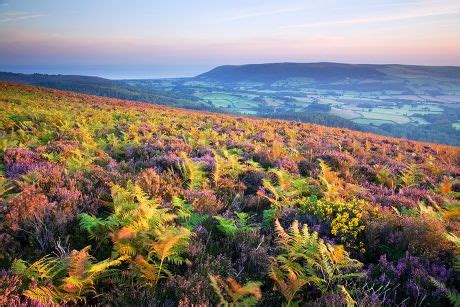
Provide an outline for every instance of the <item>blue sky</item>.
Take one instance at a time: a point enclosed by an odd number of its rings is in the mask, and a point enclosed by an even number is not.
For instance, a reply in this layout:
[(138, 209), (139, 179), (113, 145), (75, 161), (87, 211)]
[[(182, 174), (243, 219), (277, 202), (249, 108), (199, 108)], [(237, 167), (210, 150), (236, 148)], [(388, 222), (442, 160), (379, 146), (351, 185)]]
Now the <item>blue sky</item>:
[(0, 70), (34, 72), (87, 74), (118, 78), (191, 76), (221, 64), (232, 64), (274, 62), (308, 62), (327, 61), (357, 63), (395, 63), (441, 65), (460, 65), (460, 1), (445, 0), (441, 1), (424, 0), (418, 1), (332, 1), (328, 0), (296, 1), (240, 1), (201, 0), (187, 1), (153, 1), (139, 0), (123, 1), (93, 0), (65, 1), (37, 0), (0, 0)]

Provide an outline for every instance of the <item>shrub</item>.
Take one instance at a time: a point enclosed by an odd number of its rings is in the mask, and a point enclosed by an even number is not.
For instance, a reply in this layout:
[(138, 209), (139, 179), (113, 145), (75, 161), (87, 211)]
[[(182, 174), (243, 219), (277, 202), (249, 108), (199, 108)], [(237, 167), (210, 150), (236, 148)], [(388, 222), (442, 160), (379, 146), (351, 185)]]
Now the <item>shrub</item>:
[(4, 158), (4, 162), (6, 170), (6, 175), (8, 178), (17, 179), (21, 176), (34, 169), (39, 165), (45, 163), (44, 159), (41, 158), (39, 154), (30, 150), (22, 148), (14, 148), (6, 150)]
[(4, 270), (0, 270), (0, 306), (17, 306), (28, 305), (29, 302), (25, 302), (21, 297), (22, 291), (22, 282), (19, 276), (10, 274)]
[(213, 214), (217, 213), (223, 209), (223, 205), (216, 197), (213, 190), (187, 190), (185, 193), (187, 202), (191, 203), (194, 210), (199, 213), (208, 214)]
[(324, 200), (322, 199), (315, 201), (313, 197), (313, 201), (308, 206), (308, 211), (323, 221), (326, 221), (330, 223), (331, 230), (331, 234), (339, 238), (347, 247), (356, 248), (364, 252), (364, 244), (358, 240), (358, 237), (365, 228), (362, 218), (363, 212), (367, 205), (366, 201), (355, 199), (348, 201), (339, 200), (335, 201)]
[(278, 159), (275, 161), (275, 167), (281, 169), (288, 171), (291, 173), (298, 173), (298, 167), (295, 161), (287, 157), (283, 157)]
[(446, 284), (451, 284), (452, 272), (444, 266), (429, 262), (418, 257), (406, 253), (403, 257), (394, 262), (387, 260), (386, 255), (381, 256), (377, 265), (372, 265), (369, 269), (369, 275), (373, 282), (377, 286), (383, 286), (387, 284), (400, 286), (393, 288), (394, 293), (386, 293), (384, 304), (400, 304), (404, 301), (405, 304), (412, 305), (422, 305), (428, 301), (441, 303), (445, 299), (447, 294), (444, 289), (437, 288), (433, 283), (431, 279), (432, 278), (439, 282)]
[(147, 193), (148, 196), (152, 198), (156, 198), (160, 193), (160, 191), (164, 189), (160, 175), (152, 169), (148, 167), (148, 169), (143, 170), (138, 176), (137, 182), (145, 193)]

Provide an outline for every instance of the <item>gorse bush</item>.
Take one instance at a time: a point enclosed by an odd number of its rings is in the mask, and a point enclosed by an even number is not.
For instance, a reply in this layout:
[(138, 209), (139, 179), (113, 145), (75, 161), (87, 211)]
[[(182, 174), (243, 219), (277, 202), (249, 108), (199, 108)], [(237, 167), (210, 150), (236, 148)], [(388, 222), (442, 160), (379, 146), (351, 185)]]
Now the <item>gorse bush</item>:
[(363, 218), (363, 212), (366, 206), (366, 202), (362, 200), (353, 199), (349, 201), (337, 200), (338, 201), (321, 200), (323, 199), (317, 200), (314, 199), (309, 206), (311, 212), (321, 220), (329, 222), (331, 229), (331, 234), (338, 237), (346, 246), (351, 248), (355, 247), (364, 252), (364, 248), (363, 243), (358, 241), (358, 236), (362, 233), (365, 228)]
[(77, 305), (218, 305), (233, 306), (274, 305), (353, 306), (412, 305), (446, 306), (458, 304), (458, 286), (460, 221), (459, 148), (419, 143), (294, 122), (203, 113), (0, 82), (0, 289), (0, 306)]

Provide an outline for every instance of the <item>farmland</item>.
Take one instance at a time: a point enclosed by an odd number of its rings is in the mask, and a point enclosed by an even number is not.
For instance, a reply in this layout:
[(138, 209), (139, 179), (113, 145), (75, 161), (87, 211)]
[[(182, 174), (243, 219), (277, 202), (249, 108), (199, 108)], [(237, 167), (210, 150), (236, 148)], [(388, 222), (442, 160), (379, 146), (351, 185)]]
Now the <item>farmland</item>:
[[(411, 123), (417, 125), (431, 124), (426, 120), (420, 120), (426, 114), (442, 114), (450, 104), (456, 104), (460, 97), (460, 85), (449, 90), (447, 98), (441, 98), (437, 96), (423, 95), (404, 95), (400, 92), (391, 91), (361, 92), (334, 90), (319, 90), (313, 87), (310, 83), (302, 84), (299, 80), (287, 81), (283, 83), (275, 83), (269, 86), (270, 91), (259, 85), (238, 84), (231, 87), (219, 86), (211, 82), (192, 82), (185, 79), (172, 79), (167, 82), (154, 80), (140, 82), (158, 90), (176, 90), (185, 88), (203, 102), (228, 112), (233, 112), (251, 114), (260, 114), (269, 109), (273, 112), (282, 111), (289, 111), (298, 112), (307, 111), (310, 103), (318, 103), (331, 106), (331, 110), (325, 113), (360, 122), (366, 121), (370, 124), (378, 125), (378, 121), (400, 124)], [(136, 81), (130, 81), (131, 84), (136, 84)]]
[[(263, 116), (268, 114), (275, 115), (279, 113), (319, 113), (325, 116), (336, 116), (355, 123), (372, 132), (391, 135), (400, 132), (399, 136), (403, 136), (435, 142), (444, 142), (459, 145), (460, 136), (453, 126), (443, 125), (442, 121), (450, 121), (452, 124), (459, 119), (460, 93), (460, 77), (453, 74), (443, 74), (441, 68), (382, 66), (375, 65), (376, 70), (367, 71), (355, 78), (339, 78), (323, 80), (319, 77), (315, 78), (314, 71), (310, 71), (313, 77), (283, 77), (276, 74), (268, 78), (256, 75), (257, 69), (269, 69), (259, 65), (249, 65), (252, 70), (246, 74), (239, 74), (238, 70), (245, 66), (230, 67), (225, 73), (219, 74), (219, 67), (209, 72), (193, 78), (154, 80), (126, 80), (132, 85), (142, 86), (157, 91), (171, 91), (193, 96), (201, 103), (225, 112)], [(340, 69), (327, 62), (319, 71), (331, 68)], [(354, 69), (346, 66), (344, 73), (352, 74)], [(338, 75), (342, 71), (333, 71)], [(265, 64), (269, 65), (284, 65), (282, 64)], [(437, 129), (438, 133), (430, 132)]]
[(108, 97), (135, 100), (190, 109), (310, 122), (336, 127), (341, 127), (384, 135), (437, 143), (460, 145), (460, 131), (456, 123), (460, 121), (460, 69), (456, 67), (407, 66), (401, 65), (357, 65), (330, 63), (313, 63), (307, 64), (285, 63), (218, 67), (208, 72), (192, 78), (111, 80), (97, 77), (56, 75), (0, 73), (0, 80), (17, 82)]

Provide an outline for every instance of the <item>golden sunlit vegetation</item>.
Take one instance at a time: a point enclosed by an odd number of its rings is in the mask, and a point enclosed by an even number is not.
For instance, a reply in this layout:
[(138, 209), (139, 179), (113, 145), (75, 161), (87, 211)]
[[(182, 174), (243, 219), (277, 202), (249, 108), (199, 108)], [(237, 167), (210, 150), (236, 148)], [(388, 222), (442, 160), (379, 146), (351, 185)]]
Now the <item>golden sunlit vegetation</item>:
[(459, 304), (458, 288), (460, 215), (459, 148), (383, 137), (346, 130), (293, 122), (206, 113), (0, 82), (0, 266), (0, 306), (85, 304), (98, 305), (180, 305), (205, 304), (231, 306), (273, 305), (360, 306), (405, 305), (409, 306)]

